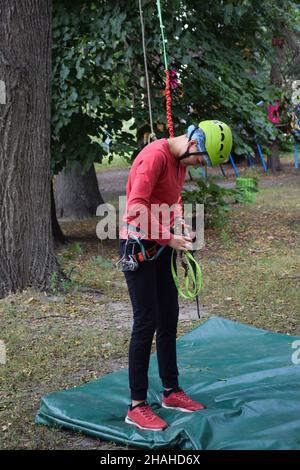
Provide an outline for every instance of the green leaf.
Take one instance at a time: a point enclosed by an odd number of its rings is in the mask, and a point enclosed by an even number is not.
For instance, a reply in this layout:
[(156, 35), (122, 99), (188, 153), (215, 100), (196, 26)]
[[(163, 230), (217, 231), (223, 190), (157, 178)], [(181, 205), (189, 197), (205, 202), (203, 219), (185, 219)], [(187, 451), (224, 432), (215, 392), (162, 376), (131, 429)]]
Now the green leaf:
[(76, 78), (80, 80), (81, 80), (83, 76), (85, 71), (84, 67), (77, 66), (79, 67), (77, 67), (77, 71)]

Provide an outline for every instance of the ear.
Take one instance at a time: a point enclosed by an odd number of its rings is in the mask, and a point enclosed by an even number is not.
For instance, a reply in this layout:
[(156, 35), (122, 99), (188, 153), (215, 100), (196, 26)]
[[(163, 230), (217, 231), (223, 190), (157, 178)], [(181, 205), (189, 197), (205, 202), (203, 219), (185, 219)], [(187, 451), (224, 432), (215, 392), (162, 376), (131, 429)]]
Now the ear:
[(188, 148), (190, 148), (192, 146), (197, 144), (197, 140), (196, 139), (192, 139), (192, 140), (188, 142)]

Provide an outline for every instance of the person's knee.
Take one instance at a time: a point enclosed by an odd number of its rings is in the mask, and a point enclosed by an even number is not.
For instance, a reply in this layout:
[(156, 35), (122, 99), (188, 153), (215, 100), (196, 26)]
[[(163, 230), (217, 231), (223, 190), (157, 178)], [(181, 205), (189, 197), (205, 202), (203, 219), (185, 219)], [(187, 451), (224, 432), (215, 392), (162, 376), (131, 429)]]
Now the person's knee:
[(179, 308), (174, 307), (174, 309), (173, 310), (167, 309), (163, 310), (162, 313), (158, 319), (157, 324), (157, 328), (160, 329), (169, 331), (173, 331), (177, 329), (178, 322), (179, 316)]
[(154, 335), (156, 329), (156, 325), (154, 321), (153, 320), (150, 320), (146, 321), (134, 321), (133, 327), (132, 330), (132, 337), (138, 337), (144, 340), (149, 339), (153, 340), (152, 339)]
[(159, 324), (156, 331), (156, 336), (159, 340), (159, 338), (168, 336), (171, 337), (176, 337), (177, 335), (177, 322), (173, 324)]

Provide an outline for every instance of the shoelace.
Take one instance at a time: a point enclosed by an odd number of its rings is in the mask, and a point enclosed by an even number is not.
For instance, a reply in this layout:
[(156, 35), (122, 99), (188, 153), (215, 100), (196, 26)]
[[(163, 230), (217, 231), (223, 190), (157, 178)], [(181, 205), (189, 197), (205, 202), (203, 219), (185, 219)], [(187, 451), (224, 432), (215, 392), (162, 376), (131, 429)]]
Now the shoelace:
[(187, 396), (183, 390), (181, 390), (177, 392), (174, 393), (176, 394), (178, 399), (184, 399), (185, 401), (192, 402), (193, 400)]
[(145, 418), (149, 418), (149, 419), (154, 417), (154, 414), (150, 406), (149, 405), (145, 405), (140, 407), (140, 411), (144, 416)]

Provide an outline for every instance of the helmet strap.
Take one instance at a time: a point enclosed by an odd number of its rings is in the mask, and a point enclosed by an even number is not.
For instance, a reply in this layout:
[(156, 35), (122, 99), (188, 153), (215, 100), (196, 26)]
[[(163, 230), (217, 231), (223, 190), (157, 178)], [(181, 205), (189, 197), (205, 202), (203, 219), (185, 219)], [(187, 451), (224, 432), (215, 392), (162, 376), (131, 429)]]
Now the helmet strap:
[[(189, 152), (187, 151), (177, 159), (177, 175), (179, 170), (180, 161), (191, 156), (196, 155), (207, 155), (206, 152)], [(206, 163), (204, 166), (206, 167)]]
[[(178, 158), (178, 162), (183, 159), (187, 158), (194, 155), (205, 155), (208, 153), (206, 152), (189, 152), (187, 149), (186, 152), (183, 154)], [(199, 127), (195, 126), (194, 127), (194, 128), (190, 134), (188, 138), (188, 142), (190, 142), (191, 141), (194, 134), (198, 129), (199, 131)]]
[(186, 151), (184, 154), (177, 159), (179, 161), (183, 159), (190, 157), (188, 156), (199, 155), (205, 155), (208, 153), (204, 152), (190, 152)]

